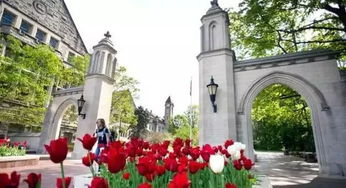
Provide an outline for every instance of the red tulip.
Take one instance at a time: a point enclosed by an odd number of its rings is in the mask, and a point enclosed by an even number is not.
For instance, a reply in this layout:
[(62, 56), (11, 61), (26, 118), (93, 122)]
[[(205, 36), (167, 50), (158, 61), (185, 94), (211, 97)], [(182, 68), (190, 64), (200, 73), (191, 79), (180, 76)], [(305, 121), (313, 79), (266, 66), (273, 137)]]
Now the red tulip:
[(41, 174), (30, 173), (27, 178), (28, 179), (23, 180), (28, 183), (28, 187), (31, 188), (37, 188), (35, 187), (40, 186), (41, 182)]
[(0, 183), (1, 181), (0, 187), (9, 188), (17, 188), (19, 186), (20, 176), (16, 171), (13, 171), (10, 176), (9, 178), (8, 174), (4, 173), (0, 173)]
[(228, 146), (235, 144), (234, 143), (234, 142), (231, 138), (230, 140), (226, 140), (224, 145), (227, 150)]
[(93, 147), (97, 140), (97, 137), (93, 137), (89, 134), (85, 134), (83, 137), (83, 139), (77, 138), (78, 140), (82, 142), (83, 146), (83, 148), (89, 151), (91, 151)]
[(246, 170), (250, 170), (252, 168), (253, 164), (251, 160), (252, 159), (244, 159), (243, 162), (244, 167)]
[(170, 158), (167, 158), (163, 160), (164, 162), (165, 168), (170, 171), (175, 172), (178, 170), (178, 164), (175, 158), (168, 157)]
[(109, 186), (107, 180), (101, 177), (97, 177), (97, 176), (93, 178), (91, 182), (91, 185), (87, 187), (90, 188), (109, 188)]
[(215, 153), (215, 152), (212, 147), (208, 144), (207, 144), (203, 146), (201, 151), (200, 154), (203, 159), (205, 162), (209, 162), (210, 155), (214, 155)]
[(190, 161), (189, 166), (189, 172), (192, 174), (194, 174), (204, 166), (204, 165), (198, 162), (194, 161)]
[(128, 173), (124, 173), (123, 175), (123, 179), (128, 180), (130, 177), (130, 173), (126, 172)]
[[(63, 188), (63, 185), (62, 178), (57, 178), (56, 184), (57, 188)], [(65, 182), (65, 188), (68, 188), (71, 182), (71, 177), (66, 177), (64, 178)]]
[(230, 183), (226, 183), (225, 186), (225, 188), (237, 188), (235, 184)]
[(107, 158), (108, 170), (112, 173), (116, 173), (120, 171), (125, 167), (126, 163), (126, 156), (122, 148), (118, 149), (110, 147), (107, 154)]
[(96, 156), (94, 153), (88, 152), (90, 153), (86, 153), (88, 154), (82, 158), (82, 162), (85, 166), (90, 167), (93, 163), (94, 159), (95, 161), (97, 157)]
[(190, 187), (190, 183), (188, 178), (188, 174), (185, 172), (181, 173), (177, 173), (173, 178), (171, 182), (169, 183), (168, 187), (171, 188), (188, 188)]
[(233, 162), (234, 167), (238, 170), (241, 170), (242, 168), (242, 164), (238, 161), (240, 160), (236, 160), (234, 161)]
[(199, 158), (200, 154), (200, 148), (198, 147), (194, 147), (196, 148), (191, 148), (189, 154), (190, 152), (190, 155), (193, 160), (197, 160)]
[(145, 182), (141, 184), (139, 184), (137, 188), (152, 188), (151, 184), (150, 184), (146, 182)]
[(163, 166), (156, 166), (156, 174), (159, 176), (163, 175), (164, 173), (165, 175), (165, 167)]
[(52, 140), (50, 141), (50, 145), (44, 145), (46, 149), (50, 156), (51, 161), (55, 163), (59, 163), (63, 162), (66, 158), (68, 151), (67, 138), (58, 138), (60, 139)]

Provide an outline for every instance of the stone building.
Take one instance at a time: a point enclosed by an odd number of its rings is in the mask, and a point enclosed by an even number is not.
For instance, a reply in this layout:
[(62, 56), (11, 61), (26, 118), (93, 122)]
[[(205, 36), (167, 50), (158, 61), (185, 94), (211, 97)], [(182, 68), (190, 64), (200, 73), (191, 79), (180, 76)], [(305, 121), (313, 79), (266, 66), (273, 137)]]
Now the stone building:
[(170, 118), (174, 117), (173, 116), (173, 111), (174, 105), (172, 101), (170, 96), (169, 96), (166, 101), (165, 103), (165, 107), (164, 122), (165, 126), (168, 126)]
[[(0, 33), (11, 35), (15, 37), (24, 43), (33, 46), (39, 44), (46, 44), (52, 47), (56, 53), (62, 60), (65, 66), (70, 67), (71, 65), (69, 62), (73, 56), (81, 56), (88, 53), (83, 41), (65, 3), (63, 0), (0, 0), (0, 19), (1, 17)], [(72, 125), (64, 121), (62, 131), (65, 130), (70, 134), (76, 130), (76, 125)], [(7, 124), (2, 121), (0, 136), (8, 135)], [(6, 55), (6, 41), (0, 41), (3, 47), (1, 51), (0, 50), (1, 55)], [(9, 132), (21, 132), (26, 130), (20, 129), (22, 130), (14, 130)]]

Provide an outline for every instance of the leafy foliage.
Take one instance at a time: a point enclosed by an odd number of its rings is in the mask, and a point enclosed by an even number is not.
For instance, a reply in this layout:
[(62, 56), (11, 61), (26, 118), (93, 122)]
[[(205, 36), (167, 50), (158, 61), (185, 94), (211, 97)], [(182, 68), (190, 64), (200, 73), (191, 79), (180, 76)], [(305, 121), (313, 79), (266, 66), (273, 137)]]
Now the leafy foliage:
[(115, 76), (116, 81), (114, 86), (115, 90), (115, 92), (127, 90), (136, 98), (138, 97), (137, 95), (139, 91), (138, 87), (137, 87), (139, 83), (136, 79), (127, 75), (127, 71), (126, 67), (122, 66), (118, 66), (120, 67), (116, 69)]
[(193, 144), (196, 145), (198, 144), (198, 125), (197, 127), (198, 119), (198, 114), (199, 114), (197, 105), (193, 105), (195, 106), (189, 106), (185, 113), (183, 115), (179, 114), (175, 116), (171, 119), (169, 120), (168, 131), (170, 133), (174, 136), (172, 137), (178, 137), (184, 139), (189, 139), (190, 137), (190, 131), (191, 121), (192, 123), (192, 136)]
[(311, 112), (302, 96), (293, 90), (286, 86), (278, 84), (274, 84), (263, 90), (256, 98), (253, 103), (252, 116), (254, 123), (254, 144), (256, 149), (273, 150), (280, 150), (284, 148), (291, 151), (315, 151), (314, 146), (311, 122)]
[(26, 150), (25, 149), (21, 149), (18, 147), (10, 147), (5, 145), (1, 145), (3, 146), (0, 146), (0, 157), (5, 156), (24, 156), (26, 152)]
[(193, 106), (189, 106), (187, 110), (184, 113), (184, 115), (187, 117), (189, 124), (191, 124), (191, 122), (193, 127), (197, 127), (198, 123), (199, 112), (199, 108), (198, 105), (191, 105)]
[(45, 106), (49, 101), (49, 88), (54, 85), (55, 81), (59, 80), (59, 84), (65, 84), (69, 83), (74, 84), (79, 84), (83, 82), (85, 69), (88, 61), (88, 57), (83, 57), (75, 58), (75, 64), (77, 68), (71, 67), (70, 68), (64, 67), (60, 59), (51, 48), (45, 45), (39, 45), (34, 47), (23, 44), (17, 39), (12, 36), (6, 36), (0, 35), (1, 39), (6, 41), (7, 45), (6, 50), (6, 57), (0, 57), (0, 102), (2, 106), (0, 109), (0, 121), (3, 122), (30, 125), (40, 125), (43, 120), (45, 110)]
[(346, 1), (342, 0), (324, 0), (326, 1), (314, 0), (243, 0), (239, 5), (239, 11), (230, 11), (231, 24), (230, 28), (232, 39), (232, 48), (236, 50), (239, 58), (255, 57), (259, 57), (319, 48), (327, 48), (335, 50), (342, 50), (345, 56), (346, 50), (346, 41), (345, 37), (346, 31), (346, 14), (345, 9)]
[(111, 121), (112, 123), (117, 122), (123, 122), (128, 124), (135, 125), (137, 122), (137, 118), (134, 112), (135, 112), (135, 108), (133, 100), (131, 94), (129, 90), (124, 90), (122, 91), (113, 92), (112, 99), (111, 118), (110, 122)]
[(137, 125), (133, 125), (131, 131), (131, 137), (136, 137), (138, 138), (142, 136), (146, 133), (147, 125), (149, 122), (150, 112), (146, 109), (145, 109), (141, 106), (140, 106), (135, 110), (135, 114), (137, 117)]

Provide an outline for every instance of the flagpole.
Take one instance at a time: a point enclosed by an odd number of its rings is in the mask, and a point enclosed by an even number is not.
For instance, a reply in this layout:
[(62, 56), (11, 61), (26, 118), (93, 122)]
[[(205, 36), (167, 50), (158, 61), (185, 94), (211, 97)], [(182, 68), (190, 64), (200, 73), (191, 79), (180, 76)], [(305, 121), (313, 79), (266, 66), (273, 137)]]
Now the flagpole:
[(190, 140), (192, 140), (192, 125), (193, 127), (192, 122), (193, 122), (192, 119), (192, 77), (191, 75), (190, 88)]

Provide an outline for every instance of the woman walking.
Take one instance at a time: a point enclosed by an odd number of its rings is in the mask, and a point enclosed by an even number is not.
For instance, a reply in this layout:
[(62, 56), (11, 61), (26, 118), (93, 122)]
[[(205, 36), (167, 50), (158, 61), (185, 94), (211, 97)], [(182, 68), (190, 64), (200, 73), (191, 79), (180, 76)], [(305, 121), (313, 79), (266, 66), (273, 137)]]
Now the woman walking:
[(105, 124), (105, 120), (101, 118), (96, 121), (97, 128), (95, 132), (95, 133), (97, 137), (98, 143), (95, 154), (98, 160), (99, 155), (101, 151), (101, 148), (105, 148), (109, 142), (110, 141), (109, 138), (110, 133), (108, 128), (107, 128)]

